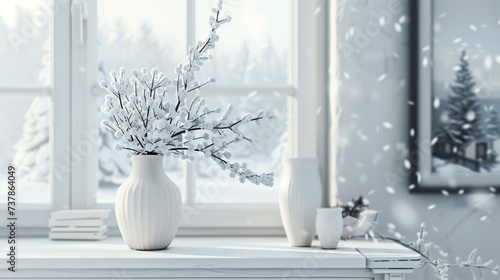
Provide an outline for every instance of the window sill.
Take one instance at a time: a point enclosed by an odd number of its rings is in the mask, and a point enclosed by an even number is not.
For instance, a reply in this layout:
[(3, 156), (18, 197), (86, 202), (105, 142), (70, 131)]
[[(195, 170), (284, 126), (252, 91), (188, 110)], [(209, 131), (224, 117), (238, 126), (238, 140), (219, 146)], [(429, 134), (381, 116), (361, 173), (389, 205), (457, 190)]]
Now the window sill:
[[(177, 236), (284, 236), (284, 232), (278, 206), (277, 204), (256, 204), (244, 205), (209, 204), (205, 205), (184, 206), (184, 211)], [(20, 221), (20, 226), (19, 237), (44, 237), (48, 236), (48, 221), (51, 215), (52, 209), (49, 205), (28, 205), (28, 207), (18, 211), (17, 215)], [(100, 209), (110, 209), (111, 213), (106, 221), (109, 229), (108, 236), (121, 236), (119, 232), (114, 211), (114, 205), (110, 204), (99, 204), (93, 208)], [(0, 235), (8, 235), (7, 228), (0, 228)]]
[(239, 280), (242, 276), (260, 278), (275, 277), (284, 278), (293, 276), (300, 277), (306, 274), (308, 278), (325, 277), (333, 278), (340, 277), (356, 277), (370, 279), (379, 279), (380, 275), (411, 273), (413, 268), (421, 267), (421, 261), (418, 254), (391, 241), (381, 241), (377, 243), (364, 240), (342, 240), (337, 250), (323, 250), (319, 248), (319, 242), (315, 240), (312, 247), (289, 247), (285, 237), (180, 237), (175, 239), (167, 250), (153, 251), (138, 251), (130, 250), (119, 237), (111, 237), (101, 241), (52, 241), (45, 238), (20, 238), (16, 240), (18, 250), (16, 272), (10, 272), (5, 268), (0, 271), (0, 278), (14, 278), (33, 279), (43, 278), (58, 279), (69, 279), (78, 277), (91, 278), (129, 278), (140, 277), (140, 279), (159, 278), (198, 278), (211, 277), (215, 278), (234, 277)]

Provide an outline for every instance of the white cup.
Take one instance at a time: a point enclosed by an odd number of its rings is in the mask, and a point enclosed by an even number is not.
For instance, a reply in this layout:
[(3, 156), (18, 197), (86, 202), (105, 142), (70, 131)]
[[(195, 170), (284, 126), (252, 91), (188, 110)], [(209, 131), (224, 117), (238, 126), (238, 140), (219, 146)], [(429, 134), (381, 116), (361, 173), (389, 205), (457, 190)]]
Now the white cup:
[(342, 212), (342, 208), (317, 208), (316, 225), (316, 229), (319, 240), (323, 249), (336, 249), (342, 235), (343, 225)]

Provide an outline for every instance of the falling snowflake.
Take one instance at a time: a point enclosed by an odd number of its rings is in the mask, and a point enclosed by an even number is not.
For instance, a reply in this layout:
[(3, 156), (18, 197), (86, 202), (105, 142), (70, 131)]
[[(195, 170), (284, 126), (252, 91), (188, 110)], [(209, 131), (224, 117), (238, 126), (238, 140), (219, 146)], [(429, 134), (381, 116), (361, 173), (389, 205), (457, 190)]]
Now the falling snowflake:
[(415, 134), (415, 130), (413, 128), (411, 129), (410, 130), (410, 136), (412, 136), (412, 138)]
[(430, 46), (428, 45), (427, 45), (422, 48), (422, 52), (429, 51), (430, 50)]
[(411, 190), (412, 190), (416, 187), (414, 186), (416, 185), (413, 184), (409, 185), (408, 189)]
[(487, 220), (487, 216), (482, 216), (480, 219), (481, 223), (482, 222)]
[(448, 253), (447, 253), (442, 250), (440, 250), (438, 251), (440, 255), (446, 258), (447, 256), (448, 258)]
[(258, 94), (258, 91), (253, 91), (248, 94), (248, 98), (252, 98)]
[(471, 122), (476, 118), (475, 113), (474, 111), (470, 110), (466, 113), (466, 120), (470, 122)]
[(435, 109), (438, 109), (440, 105), (440, 99), (436, 97), (434, 100), (433, 105)]
[(422, 63), (423, 67), (427, 67), (428, 65), (428, 58), (426, 57), (424, 57)]
[(320, 12), (322, 8), (320, 7), (322, 6), (319, 6), (315, 9), (314, 14), (316, 15)]
[(475, 25), (470, 25), (469, 28), (473, 31), (477, 31), (477, 29)]
[(384, 74), (380, 76), (379, 76), (377, 80), (377, 82), (379, 82), (385, 79), (387, 75), (388, 74)]
[(384, 18), (383, 16), (379, 18), (378, 23), (379, 21), (380, 26), (384, 26), (385, 24), (385, 19), (386, 21), (385, 16)]
[(383, 122), (383, 126), (388, 129), (391, 129), (393, 127), (391, 123), (387, 122)]
[(431, 204), (433, 205), (429, 205), (427, 208), (428, 210), (432, 210), (435, 209), (436, 205), (437, 204)]
[(411, 169), (411, 165), (409, 161), (410, 160), (405, 159), (404, 161), (404, 165), (406, 167), (404, 168)]
[(448, 196), (449, 196), (449, 192), (447, 190), (443, 190), (441, 191), (443, 195)]
[(390, 149), (390, 145), (386, 145), (383, 147), (383, 151), (388, 151)]
[(361, 130), (358, 130), (357, 133), (359, 138), (364, 141), (368, 141), (368, 137), (366, 135), (365, 136)]
[(484, 66), (485, 70), (490, 70), (492, 66), (493, 62), (493, 58), (489, 55), (485, 57), (484, 62)]
[(386, 189), (387, 192), (391, 194), (394, 194), (395, 192), (394, 188), (390, 186), (387, 186)]
[(395, 23), (394, 26), (395, 30), (400, 33), (402, 30), (402, 28), (400, 24), (399, 23)]
[(459, 37), (459, 38), (454, 39), (453, 42), (455, 44), (456, 44), (462, 41), (462, 38)]

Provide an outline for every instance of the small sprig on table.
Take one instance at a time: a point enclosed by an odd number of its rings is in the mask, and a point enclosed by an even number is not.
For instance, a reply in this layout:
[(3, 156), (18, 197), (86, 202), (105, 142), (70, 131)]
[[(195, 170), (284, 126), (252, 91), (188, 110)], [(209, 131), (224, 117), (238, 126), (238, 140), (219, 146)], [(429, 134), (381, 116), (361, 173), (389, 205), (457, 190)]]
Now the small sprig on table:
[(477, 253), (477, 249), (473, 249), (469, 255), (466, 261), (462, 260), (458, 257), (456, 257), (455, 263), (449, 263), (445, 260), (439, 259), (432, 259), (431, 256), (430, 251), (432, 243), (426, 240), (428, 234), (425, 228), (425, 223), (422, 223), (419, 232), (417, 232), (417, 240), (407, 243), (407, 244), (400, 241), (401, 244), (414, 250), (420, 254), (423, 258), (425, 263), (432, 266), (435, 272), (435, 277), (440, 280), (449, 280), (448, 272), (450, 268), (459, 267), (468, 268), (472, 275), (472, 279), (476, 280), (477, 278), (476, 272), (478, 272), (481, 278), (479, 279), (484, 279), (484, 271), (491, 271), (494, 275), (498, 275), (500, 268), (499, 266), (492, 266), (493, 260), (483, 262), (480, 256), (476, 257)]
[[(232, 178), (237, 176), (242, 184), (246, 180), (258, 185), (273, 186), (274, 172), (259, 174), (249, 169), (246, 163), (230, 162), (231, 155), (227, 148), (243, 141), (255, 144), (255, 140), (248, 137), (240, 130), (241, 126), (250, 123), (258, 124), (264, 120), (271, 120), (275, 117), (268, 112), (259, 111), (257, 115), (247, 114), (230, 119), (233, 109), (230, 103), (223, 113), (220, 107), (211, 109), (206, 106), (204, 98), (198, 95), (201, 88), (215, 82), (215, 78), (209, 78), (199, 81), (195, 81), (195, 74), (211, 56), (208, 51), (215, 48), (215, 44), (219, 38), (216, 32), (220, 25), (231, 21), (229, 15), (221, 19), (222, 1), (218, 1), (209, 19), (210, 31), (205, 41), (199, 41), (196, 45), (189, 48), (186, 62), (175, 67), (176, 78), (171, 80), (155, 67), (149, 72), (143, 67), (140, 72), (133, 70), (131, 79), (125, 78), (125, 68), (120, 68), (119, 73), (112, 71), (110, 85), (101, 80), (100, 86), (109, 92), (100, 110), (112, 118), (112, 122), (103, 121), (102, 125), (113, 132), (116, 138), (122, 138), (116, 148), (130, 155), (161, 155), (178, 157), (192, 161), (195, 153), (200, 153), (216, 162), (223, 170), (227, 170)], [(171, 91), (175, 91), (175, 100), (172, 104), (167, 99)]]
[(338, 205), (343, 209), (342, 214), (343, 218), (348, 217), (346, 216), (351, 216), (355, 218), (359, 218), (360, 213), (366, 209), (369, 205), (369, 201), (365, 198), (362, 198), (364, 197), (360, 195), (358, 199), (353, 199), (345, 204), (343, 205)]

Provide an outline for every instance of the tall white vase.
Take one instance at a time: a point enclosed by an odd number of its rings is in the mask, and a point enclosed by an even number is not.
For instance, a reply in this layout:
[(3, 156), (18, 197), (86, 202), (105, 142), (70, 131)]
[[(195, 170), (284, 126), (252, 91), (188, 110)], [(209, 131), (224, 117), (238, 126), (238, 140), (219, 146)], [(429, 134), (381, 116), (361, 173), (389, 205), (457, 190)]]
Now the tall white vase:
[(178, 188), (167, 176), (163, 168), (163, 155), (136, 155), (132, 157), (132, 170), (130, 176), (119, 188), (116, 195), (115, 209), (117, 221), (120, 231), (125, 242), (131, 249), (138, 250), (158, 250), (167, 248), (169, 246), (176, 234), (181, 216), (182, 205), (180, 192)]
[(283, 167), (284, 165), (283, 176), (279, 191), (279, 204), (281, 217), (290, 246), (310, 246), (315, 234), (316, 209), (321, 206), (322, 191), (321, 186), (317, 158), (288, 158), (283, 160)]

